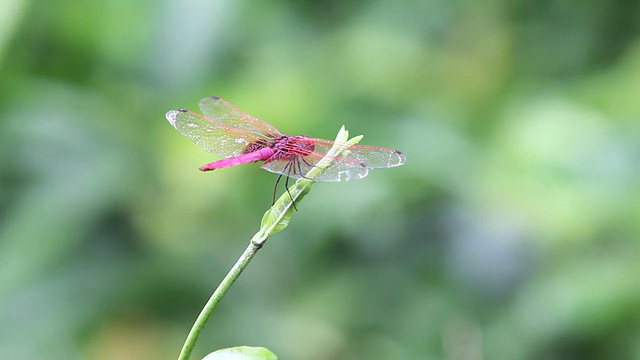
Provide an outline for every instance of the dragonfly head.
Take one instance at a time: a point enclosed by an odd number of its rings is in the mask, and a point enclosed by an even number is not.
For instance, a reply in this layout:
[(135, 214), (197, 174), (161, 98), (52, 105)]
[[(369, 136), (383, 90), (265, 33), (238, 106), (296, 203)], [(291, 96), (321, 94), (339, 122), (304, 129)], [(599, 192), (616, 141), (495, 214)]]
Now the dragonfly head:
[(300, 135), (292, 138), (291, 139), (291, 143), (297, 148), (298, 148), (301, 155), (308, 155), (308, 153), (314, 151), (315, 147), (315, 143), (313, 139), (306, 136)]

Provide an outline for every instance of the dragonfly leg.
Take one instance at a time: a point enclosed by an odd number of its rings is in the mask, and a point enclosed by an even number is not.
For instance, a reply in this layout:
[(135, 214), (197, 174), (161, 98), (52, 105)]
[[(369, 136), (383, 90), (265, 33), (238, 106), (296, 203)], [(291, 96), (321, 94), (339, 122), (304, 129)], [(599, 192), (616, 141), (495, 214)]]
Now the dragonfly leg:
[[(273, 194), (272, 202), (272, 206), (273, 206), (275, 202), (275, 198), (276, 196), (278, 184), (283, 174), (281, 173), (280, 173), (277, 178), (276, 182), (275, 183)], [(286, 165), (285, 168), (286, 169), (289, 165)]]
[[(288, 182), (290, 177), (287, 174), (287, 178), (285, 180), (285, 188), (290, 197), (291, 201), (292, 199), (292, 204), (295, 210), (298, 211), (297, 207), (296, 206), (295, 201), (292, 196), (289, 190), (289, 187)], [(290, 174), (291, 167), (289, 167), (289, 172)], [(289, 164), (291, 164), (290, 162)]]
[[(300, 177), (305, 179), (307, 180), (314, 181), (314, 180), (305, 176), (306, 175), (302, 173), (301, 165), (298, 161), (297, 166), (298, 164), (299, 173)], [(317, 167), (317, 166), (310, 163), (305, 159), (304, 158), (300, 158), (297, 160), (304, 162), (304, 164), (312, 168)]]
[(297, 208), (294, 201), (292, 196), (288, 188), (289, 175), (291, 172), (292, 166), (292, 162), (288, 162), (283, 169), (283, 172), (280, 173), (276, 181), (274, 188), (273, 196), (272, 201), (272, 207), (274, 203), (275, 205), (275, 199), (279, 182), (282, 176), (284, 175), (286, 176), (285, 185), (286, 192), (288, 193), (292, 201), (293, 207), (297, 212)]

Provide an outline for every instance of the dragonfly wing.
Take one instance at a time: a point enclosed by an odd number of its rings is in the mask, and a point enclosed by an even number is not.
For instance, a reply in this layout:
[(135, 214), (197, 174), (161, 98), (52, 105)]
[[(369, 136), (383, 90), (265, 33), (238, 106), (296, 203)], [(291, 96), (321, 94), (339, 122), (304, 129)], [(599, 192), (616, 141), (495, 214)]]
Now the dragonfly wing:
[(200, 99), (199, 106), (204, 115), (221, 123), (229, 127), (239, 129), (243, 131), (251, 133), (258, 136), (265, 136), (271, 138), (275, 138), (279, 137), (280, 133), (274, 126), (262, 121), (247, 114), (225, 100), (214, 96)]
[(179, 109), (177, 110), (172, 110), (166, 113), (167, 120), (181, 133), (195, 142), (198, 146), (207, 151), (223, 157), (229, 157), (242, 154), (247, 145), (258, 138), (254, 135), (230, 127), (201, 115), (185, 109)]
[[(273, 158), (265, 161), (261, 167), (268, 171), (288, 176), (292, 178), (304, 178), (307, 173), (323, 158), (325, 154), (314, 153), (304, 156), (297, 156), (292, 159), (277, 159), (277, 154)], [(316, 177), (312, 180), (316, 181), (335, 182), (355, 180), (363, 178), (368, 175), (368, 169), (366, 165), (353, 159), (348, 158), (336, 157), (333, 162)]]
[[(347, 159), (352, 159), (360, 163), (364, 163), (369, 168), (386, 168), (399, 166), (405, 163), (406, 159), (405, 154), (398, 150), (394, 149), (374, 146), (356, 145), (348, 146), (345, 143), (345, 148), (339, 157)], [(313, 139), (315, 146), (314, 152), (322, 154), (326, 154), (329, 150), (334, 145), (333, 141), (322, 139)]]

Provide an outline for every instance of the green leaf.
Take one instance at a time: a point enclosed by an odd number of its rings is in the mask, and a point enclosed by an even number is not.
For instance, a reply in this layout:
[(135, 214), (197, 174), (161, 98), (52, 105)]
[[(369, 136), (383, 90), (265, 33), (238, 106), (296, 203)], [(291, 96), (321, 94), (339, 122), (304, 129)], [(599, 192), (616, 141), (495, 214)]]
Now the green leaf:
[(218, 350), (207, 355), (203, 360), (277, 360), (277, 356), (267, 349), (263, 347), (237, 346), (239, 347), (236, 347)]

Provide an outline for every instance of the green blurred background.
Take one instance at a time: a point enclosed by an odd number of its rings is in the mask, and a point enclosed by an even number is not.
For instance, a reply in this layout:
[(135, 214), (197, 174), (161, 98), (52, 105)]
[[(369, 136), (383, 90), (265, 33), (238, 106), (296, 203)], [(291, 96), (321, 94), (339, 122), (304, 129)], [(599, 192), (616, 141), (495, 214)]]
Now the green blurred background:
[(197, 343), (194, 359), (220, 348), (244, 344), (264, 346), (286, 359), (640, 359), (640, 1), (597, 1), (333, 0), (321, 1), (98, 1), (48, 1), (2, 0), (0, 10), (0, 354), (3, 359), (175, 359), (189, 329), (206, 299), (246, 246), (269, 205), (276, 176), (250, 164), (205, 174), (196, 167), (217, 159), (177, 132), (163, 117), (167, 109), (196, 108), (199, 98), (216, 94), (285, 132), (333, 139), (342, 123), (355, 135), (365, 134), (362, 143), (402, 149), (409, 160), (400, 168), (372, 171), (367, 179), (346, 183), (318, 183), (301, 204), (288, 229), (272, 237), (226, 296)]

